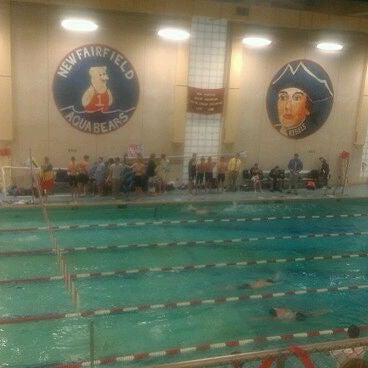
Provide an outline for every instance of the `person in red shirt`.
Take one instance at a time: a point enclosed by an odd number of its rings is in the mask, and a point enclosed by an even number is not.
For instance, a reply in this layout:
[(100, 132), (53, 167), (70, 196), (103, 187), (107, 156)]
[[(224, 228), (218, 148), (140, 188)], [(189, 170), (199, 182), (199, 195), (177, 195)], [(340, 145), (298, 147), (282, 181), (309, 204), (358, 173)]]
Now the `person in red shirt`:
[(52, 192), (54, 185), (54, 178), (53, 167), (48, 157), (44, 157), (44, 162), (42, 166), (41, 167), (41, 185), (42, 195), (46, 197), (45, 198), (47, 201), (47, 196)]
[(207, 166), (206, 164), (205, 157), (202, 156), (198, 165), (197, 166), (197, 172), (196, 183), (196, 187), (200, 189), (200, 188), (205, 189), (205, 175)]
[(212, 161), (212, 157), (210, 156), (209, 156), (205, 165), (205, 190), (210, 192), (212, 187), (213, 181), (213, 170), (216, 164)]
[(221, 155), (220, 160), (217, 164), (217, 190), (223, 192), (224, 190), (224, 186), (227, 169), (227, 163), (224, 156), (222, 156)]

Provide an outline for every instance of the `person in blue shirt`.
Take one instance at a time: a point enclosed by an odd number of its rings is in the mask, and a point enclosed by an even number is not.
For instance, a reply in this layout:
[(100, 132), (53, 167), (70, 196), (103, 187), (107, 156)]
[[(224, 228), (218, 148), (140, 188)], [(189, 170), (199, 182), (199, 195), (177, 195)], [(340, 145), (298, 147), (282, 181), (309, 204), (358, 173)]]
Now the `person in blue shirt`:
[(297, 194), (297, 182), (299, 178), (300, 174), (300, 172), (303, 168), (303, 164), (299, 157), (298, 153), (295, 153), (293, 158), (289, 161), (288, 168), (290, 172), (289, 181), (289, 188), (288, 193), (292, 193), (291, 192), (293, 188), (294, 193)]

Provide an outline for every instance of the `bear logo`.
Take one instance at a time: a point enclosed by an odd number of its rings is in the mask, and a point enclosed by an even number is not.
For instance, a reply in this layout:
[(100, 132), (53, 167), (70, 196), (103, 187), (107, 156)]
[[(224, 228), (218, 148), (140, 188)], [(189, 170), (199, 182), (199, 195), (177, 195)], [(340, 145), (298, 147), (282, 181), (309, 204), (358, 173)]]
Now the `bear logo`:
[(82, 97), (82, 104), (86, 112), (94, 112), (99, 111), (106, 112), (113, 103), (113, 97), (111, 92), (107, 85), (107, 82), (109, 79), (106, 66), (95, 66), (89, 68), (90, 81), (90, 85), (84, 93)]
[(60, 62), (54, 74), (53, 87), (53, 93), (56, 106), (61, 115), (70, 126), (81, 132), (91, 134), (104, 134), (118, 130), (128, 122), (136, 110), (139, 99), (139, 83), (137, 74), (129, 60), (118, 50), (102, 44), (93, 43), (80, 46), (69, 52)]

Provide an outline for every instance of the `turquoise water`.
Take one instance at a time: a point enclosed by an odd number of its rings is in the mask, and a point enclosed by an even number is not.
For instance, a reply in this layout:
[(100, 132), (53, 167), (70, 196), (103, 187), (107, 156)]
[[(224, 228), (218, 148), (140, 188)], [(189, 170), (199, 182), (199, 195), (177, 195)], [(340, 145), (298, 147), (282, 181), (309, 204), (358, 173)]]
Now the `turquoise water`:
[[(367, 234), (353, 234), (368, 231), (368, 217), (284, 219), (267, 219), (262, 217), (308, 215), (365, 214), (368, 201), (349, 200), (339, 201), (322, 201), (239, 204), (227, 203), (129, 206), (68, 207), (48, 209), (57, 242), (64, 251), (69, 272), (75, 274), (193, 265), (303, 257), (319, 257), (367, 252)], [(95, 358), (112, 357), (249, 338), (346, 327), (352, 323), (364, 326), (367, 317), (365, 310), (367, 290), (346, 290), (313, 294), (297, 295), (175, 308), (160, 308), (128, 313), (0, 325), (0, 366), (27, 367), (66, 362), (85, 361), (89, 359), (89, 325), (94, 322)], [(237, 266), (209, 267), (200, 269), (139, 272), (103, 277), (79, 278), (75, 282), (80, 298), (78, 311), (84, 311), (240, 296), (256, 294), (284, 292), (318, 288), (367, 285), (367, 257), (354, 258), (311, 260)], [(22, 316), (75, 312), (72, 300), (63, 281), (42, 282), (22, 282), (1, 284), (0, 319)], [(1, 208), (0, 252), (8, 252), (31, 250), (53, 250), (40, 209)], [(17, 254), (10, 256), (3, 254), (0, 258), (0, 280), (36, 278), (61, 275), (55, 254)], [(140, 366), (230, 353), (234, 348), (226, 348), (110, 365), (116, 367), (129, 365)], [(281, 321), (268, 319), (268, 310), (272, 307), (285, 307), (306, 312), (324, 310), (328, 313), (303, 321)], [(301, 344), (344, 338), (343, 334), (279, 342), (255, 343), (234, 349), (240, 351), (251, 351), (296, 343)], [(276, 281), (272, 286), (256, 290), (239, 288), (242, 284), (268, 278)], [(100, 249), (104, 246), (127, 246), (132, 244), (151, 245), (137, 248)], [(219, 219), (242, 219), (247, 218), (262, 218), (255, 221), (204, 221)], [(120, 224), (120, 226), (83, 228), (79, 225), (95, 225)], [(175, 220), (194, 220), (190, 223), (170, 223)], [(333, 237), (315, 237), (316, 234), (337, 234)], [(292, 236), (292, 239), (265, 239), (263, 238)], [(323, 366), (335, 366), (335, 362), (327, 360)], [(146, 224), (152, 222), (169, 221), (165, 224)], [(231, 239), (244, 239), (236, 242), (223, 242)], [(197, 243), (204, 240), (216, 240), (217, 242)], [(76, 226), (59, 230), (59, 226)], [(176, 242), (196, 242), (180, 245)], [(79, 251), (74, 247), (87, 247)]]

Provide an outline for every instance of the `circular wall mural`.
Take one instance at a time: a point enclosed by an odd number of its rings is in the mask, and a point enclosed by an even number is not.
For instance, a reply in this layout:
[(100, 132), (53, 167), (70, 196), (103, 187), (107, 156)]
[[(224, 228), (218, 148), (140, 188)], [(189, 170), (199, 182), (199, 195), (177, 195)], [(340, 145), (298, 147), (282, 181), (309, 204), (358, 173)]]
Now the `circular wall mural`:
[(272, 80), (268, 89), (266, 103), (269, 118), (273, 126), (281, 134), (289, 138), (298, 139), (306, 137), (312, 134), (320, 128), (327, 119), (332, 108), (334, 95), (332, 83), (326, 71), (318, 64), (309, 60), (301, 59), (292, 61), (282, 67), (276, 74)]
[(133, 67), (124, 55), (111, 47), (99, 44), (87, 44), (79, 47), (71, 51), (60, 63), (54, 75), (53, 91), (55, 102), (60, 113), (71, 126), (83, 132), (93, 134), (102, 134), (112, 132), (124, 126), (133, 114), (137, 106), (139, 97), (139, 85), (137, 75)]

